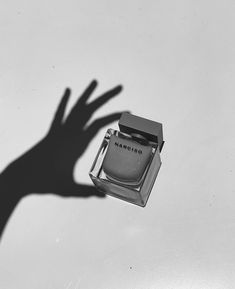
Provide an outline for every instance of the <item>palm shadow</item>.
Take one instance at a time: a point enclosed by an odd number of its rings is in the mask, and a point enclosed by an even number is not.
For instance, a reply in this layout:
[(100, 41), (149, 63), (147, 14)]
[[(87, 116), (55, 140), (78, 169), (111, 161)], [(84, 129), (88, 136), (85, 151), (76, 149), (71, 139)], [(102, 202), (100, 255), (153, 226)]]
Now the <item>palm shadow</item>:
[(66, 118), (64, 116), (66, 107), (71, 93), (71, 89), (67, 88), (58, 107), (49, 130), (45, 137), (29, 150), (7, 166), (0, 176), (0, 238), (12, 212), (17, 204), (23, 197), (33, 193), (40, 194), (52, 193), (64, 197), (81, 197), (86, 198), (91, 196), (104, 197), (105, 195), (97, 190), (94, 186), (76, 183), (73, 178), (73, 172), (76, 163), (99, 130), (110, 123), (119, 119), (121, 115), (119, 112), (108, 115), (95, 120), (88, 126), (85, 126), (96, 110), (108, 101), (121, 92), (122, 88), (120, 85), (104, 93), (93, 101), (87, 104), (87, 102), (97, 85), (97, 81), (93, 80), (77, 101)]

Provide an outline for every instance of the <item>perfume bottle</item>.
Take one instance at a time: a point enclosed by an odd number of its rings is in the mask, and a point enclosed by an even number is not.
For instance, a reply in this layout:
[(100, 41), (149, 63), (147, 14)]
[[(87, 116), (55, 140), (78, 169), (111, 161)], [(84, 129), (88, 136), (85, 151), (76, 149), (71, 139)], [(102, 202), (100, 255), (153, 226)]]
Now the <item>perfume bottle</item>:
[(119, 125), (120, 131), (112, 129), (108, 129), (92, 166), (89, 174), (93, 182), (99, 190), (107, 194), (121, 199), (143, 207), (145, 206), (161, 165), (160, 153), (164, 143), (163, 139), (162, 124), (127, 113), (123, 113), (119, 121)]

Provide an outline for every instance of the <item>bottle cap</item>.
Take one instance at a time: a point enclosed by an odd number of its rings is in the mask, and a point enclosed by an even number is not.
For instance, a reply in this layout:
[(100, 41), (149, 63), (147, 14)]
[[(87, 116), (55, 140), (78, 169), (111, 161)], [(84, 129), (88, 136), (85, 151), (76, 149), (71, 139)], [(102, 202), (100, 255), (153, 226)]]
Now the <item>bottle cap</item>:
[(150, 141), (156, 142), (159, 146), (159, 150), (161, 151), (164, 143), (163, 139), (163, 135), (162, 124), (158, 122), (153, 121), (137, 116), (131, 114), (126, 112), (122, 113), (122, 114), (118, 124), (121, 132), (128, 133), (128, 134), (135, 133), (139, 134), (145, 137)]

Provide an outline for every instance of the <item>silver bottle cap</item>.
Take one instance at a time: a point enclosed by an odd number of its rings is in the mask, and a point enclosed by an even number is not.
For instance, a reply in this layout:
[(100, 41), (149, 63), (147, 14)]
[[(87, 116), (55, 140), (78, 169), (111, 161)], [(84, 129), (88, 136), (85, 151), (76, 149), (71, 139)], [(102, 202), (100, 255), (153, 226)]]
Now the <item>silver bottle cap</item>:
[(121, 117), (118, 124), (121, 132), (127, 133), (130, 134), (134, 133), (139, 134), (145, 137), (150, 141), (156, 142), (159, 146), (159, 150), (161, 151), (164, 143), (163, 139), (163, 135), (162, 124), (158, 122), (153, 121), (137, 116), (124, 112), (126, 113), (122, 113)]

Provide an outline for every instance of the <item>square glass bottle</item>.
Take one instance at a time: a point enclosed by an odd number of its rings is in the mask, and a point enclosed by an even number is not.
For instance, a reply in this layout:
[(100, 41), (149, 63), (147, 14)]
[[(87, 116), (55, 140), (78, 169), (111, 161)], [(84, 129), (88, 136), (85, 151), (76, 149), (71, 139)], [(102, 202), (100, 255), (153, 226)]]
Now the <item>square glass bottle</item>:
[(140, 206), (145, 206), (161, 165), (160, 152), (162, 148), (163, 144), (162, 124), (127, 113), (123, 113), (119, 121), (119, 125), (120, 131), (108, 129), (103, 140), (89, 174), (93, 182), (99, 190), (105, 193)]

